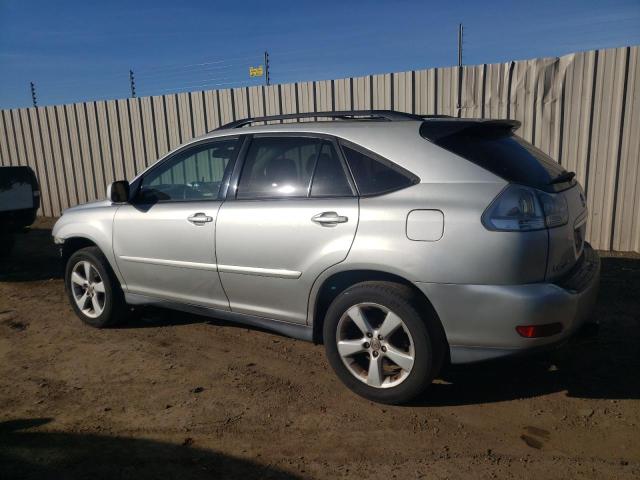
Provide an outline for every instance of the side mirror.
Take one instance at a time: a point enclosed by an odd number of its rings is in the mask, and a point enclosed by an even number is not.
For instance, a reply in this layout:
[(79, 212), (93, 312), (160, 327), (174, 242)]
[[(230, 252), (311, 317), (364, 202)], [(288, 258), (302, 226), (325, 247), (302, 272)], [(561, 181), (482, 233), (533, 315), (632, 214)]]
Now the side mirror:
[(117, 203), (127, 203), (129, 200), (129, 194), (130, 190), (128, 181), (124, 180), (111, 183), (107, 188), (107, 196), (112, 202)]

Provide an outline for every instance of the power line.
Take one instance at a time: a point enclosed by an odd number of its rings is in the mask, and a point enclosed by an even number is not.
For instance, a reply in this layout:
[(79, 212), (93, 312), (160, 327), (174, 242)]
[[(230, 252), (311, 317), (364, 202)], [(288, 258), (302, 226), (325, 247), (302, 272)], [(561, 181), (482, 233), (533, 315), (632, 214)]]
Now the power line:
[(240, 65), (228, 64), (226, 65), (217, 66), (209, 67), (203, 67), (200, 69), (188, 70), (184, 70), (168, 72), (143, 73), (137, 72), (139, 77), (147, 78), (164, 77), (171, 77), (176, 76), (197, 74), (199, 72), (213, 71), (220, 70), (224, 70), (235, 67), (240, 67)]
[(194, 68), (211, 65), (215, 65), (228, 62), (231, 60), (235, 61), (238, 60), (254, 60), (260, 58), (259, 54), (249, 56), (227, 57), (223, 59), (216, 60), (190, 64), (185, 64), (179, 65), (177, 64), (161, 66), (156, 66), (139, 68), (138, 70), (142, 72), (148, 71), (169, 70), (190, 68)]
[(161, 87), (166, 85), (179, 84), (184, 84), (188, 85), (200, 82), (223, 81), (235, 81), (233, 80), (241, 81), (245, 80), (246, 77), (230, 73), (229, 75), (209, 77), (207, 76), (191, 78), (162, 80), (158, 79), (150, 81), (138, 82), (138, 87), (141, 87), (145, 89), (151, 87)]
[(205, 90), (201, 87), (214, 87), (229, 86), (229, 88), (242, 88), (246, 87), (259, 86), (255, 83), (245, 82), (246, 83), (230, 82), (222, 82), (220, 83), (206, 83), (197, 85), (176, 87), (166, 89), (145, 91), (145, 95), (151, 96), (155, 94), (160, 94), (172, 92), (175, 93), (180, 93), (186, 91), (194, 91)]

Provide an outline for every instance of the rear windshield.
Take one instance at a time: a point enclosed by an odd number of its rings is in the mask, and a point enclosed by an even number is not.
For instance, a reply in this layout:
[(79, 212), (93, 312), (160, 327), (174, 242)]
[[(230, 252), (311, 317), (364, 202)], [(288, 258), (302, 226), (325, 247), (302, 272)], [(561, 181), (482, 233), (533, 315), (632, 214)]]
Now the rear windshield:
[(517, 183), (552, 192), (566, 189), (574, 184), (575, 180), (556, 183), (551, 182), (566, 170), (542, 151), (523, 139), (513, 134), (508, 125), (498, 125), (482, 127), (481, 124), (474, 127), (461, 129), (442, 136), (432, 134), (426, 121), (421, 128), (421, 135), (441, 147), (462, 157), (512, 183)]

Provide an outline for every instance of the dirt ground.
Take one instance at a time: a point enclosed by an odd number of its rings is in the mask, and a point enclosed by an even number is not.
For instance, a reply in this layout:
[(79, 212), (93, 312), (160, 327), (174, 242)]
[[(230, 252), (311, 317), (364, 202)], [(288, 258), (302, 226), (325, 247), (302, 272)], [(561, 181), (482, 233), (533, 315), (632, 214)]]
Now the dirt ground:
[(0, 478), (398, 478), (640, 478), (640, 256), (610, 256), (603, 259), (602, 288), (594, 316), (601, 324), (599, 330), (579, 336), (560, 349), (541, 357), (448, 368), (424, 396), (410, 406), (390, 407), (363, 400), (344, 389), (324, 359), (323, 347), (254, 329), (170, 311), (148, 310), (138, 321), (117, 329), (97, 330), (85, 326), (74, 316), (65, 295), (55, 250), (50, 238), (51, 219), (41, 219), (28, 234), (21, 236), (11, 257), (0, 261)]

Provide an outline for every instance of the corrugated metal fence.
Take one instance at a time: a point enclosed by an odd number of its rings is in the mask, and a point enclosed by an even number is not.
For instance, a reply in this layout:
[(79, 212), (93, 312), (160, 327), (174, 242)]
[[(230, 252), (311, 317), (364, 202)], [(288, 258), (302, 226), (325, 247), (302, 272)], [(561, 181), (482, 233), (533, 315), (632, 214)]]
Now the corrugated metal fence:
[(142, 169), (185, 141), (231, 121), (249, 116), (331, 110), (368, 109), (390, 109), (415, 113), (516, 119), (523, 122), (519, 134), (545, 151), (567, 168), (576, 172), (587, 193), (590, 216), (587, 239), (598, 249), (640, 252), (640, 46), (577, 53), (559, 57), (472, 66), (441, 68), (332, 80), (195, 92), (149, 97), (91, 102), (1, 111), (0, 132), (0, 161), (2, 165), (30, 165), (37, 173), (42, 189), (42, 215), (55, 216), (69, 206), (105, 197), (106, 185), (116, 179), (131, 178)]

